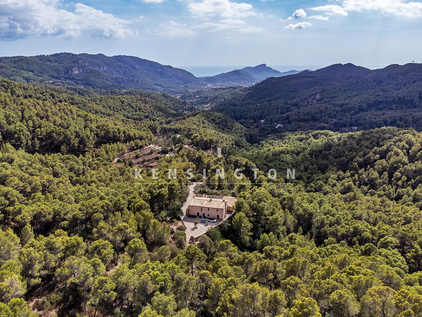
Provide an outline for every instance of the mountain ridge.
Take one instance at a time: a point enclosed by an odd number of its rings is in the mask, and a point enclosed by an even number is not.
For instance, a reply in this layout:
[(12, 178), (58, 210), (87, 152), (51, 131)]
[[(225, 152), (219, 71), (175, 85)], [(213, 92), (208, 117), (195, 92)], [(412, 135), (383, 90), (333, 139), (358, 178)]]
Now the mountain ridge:
[(272, 133), (287, 131), (321, 129), (328, 129), (336, 131), (343, 131), (364, 130), (388, 125), (400, 127), (412, 127), (418, 130), (422, 129), (422, 93), (422, 64), (391, 65), (379, 70), (371, 70), (348, 63), (332, 65), (315, 71), (304, 71), (295, 75), (264, 80), (256, 85), (226, 95), (224, 99), (215, 97), (216, 103), (208, 108), (230, 116), (246, 126)]
[(127, 90), (134, 89), (152, 92), (163, 92), (174, 94), (194, 90), (234, 86), (250, 86), (268, 77), (270, 73), (274, 75), (282, 74), (262, 64), (255, 67), (249, 67), (245, 70), (237, 70), (227, 73), (209, 77), (198, 77), (185, 70), (145, 59), (125, 55), (107, 56), (103, 54), (90, 54), (56, 53), (51, 55), (0, 57), (0, 77), (22, 83), (35, 83), (76, 86), (93, 89), (112, 89)]

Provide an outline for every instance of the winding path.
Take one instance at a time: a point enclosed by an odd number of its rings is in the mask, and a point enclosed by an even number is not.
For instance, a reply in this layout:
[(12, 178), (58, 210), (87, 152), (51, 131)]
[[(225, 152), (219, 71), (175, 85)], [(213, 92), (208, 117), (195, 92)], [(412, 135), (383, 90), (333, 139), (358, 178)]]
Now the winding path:
[(186, 201), (185, 202), (182, 207), (183, 214), (182, 219), (183, 221), (183, 219), (186, 214), (187, 209), (190, 204), (191, 201), (194, 197), (194, 190), (197, 184), (201, 184), (197, 182), (196, 182), (191, 185), (189, 185), (189, 194)]

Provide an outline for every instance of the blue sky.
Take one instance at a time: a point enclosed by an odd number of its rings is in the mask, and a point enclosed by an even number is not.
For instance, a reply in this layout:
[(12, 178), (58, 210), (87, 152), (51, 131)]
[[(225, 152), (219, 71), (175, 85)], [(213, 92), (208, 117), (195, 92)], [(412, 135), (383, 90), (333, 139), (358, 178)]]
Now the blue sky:
[(103, 53), (107, 55), (131, 55), (178, 67), (201, 66), (237, 67), (252, 66), (263, 63), (285, 71), (291, 68), (315, 68), (337, 63), (352, 63), (372, 68), (411, 62), (422, 62), (422, 2), (399, 0), (320, 0), (316, 1), (248, 0), (139, 0), (109, 1), (90, 0), (77, 2), (54, 0), (0, 0), (0, 56), (50, 54), (55, 52), (92, 53)]

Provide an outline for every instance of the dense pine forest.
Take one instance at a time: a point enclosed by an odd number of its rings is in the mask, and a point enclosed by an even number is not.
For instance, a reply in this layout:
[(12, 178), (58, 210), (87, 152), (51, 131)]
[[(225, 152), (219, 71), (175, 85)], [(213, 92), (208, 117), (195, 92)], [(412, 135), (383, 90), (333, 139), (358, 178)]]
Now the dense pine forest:
[(422, 64), (391, 65), (383, 69), (371, 70), (351, 64), (338, 64), (314, 71), (304, 71), (298, 74), (279, 78), (270, 78), (253, 86), (228, 93), (223, 91), (209, 95), (203, 94), (199, 100), (193, 100), (192, 104), (208, 104), (208, 108), (229, 116), (246, 126), (259, 131), (264, 135), (287, 132), (314, 130), (328, 130), (345, 132), (378, 128), (385, 126), (412, 127), (418, 130), (422, 130), (421, 97), (422, 75)]
[[(85, 90), (81, 88), (23, 84), (0, 79), (0, 316), (27, 317), (31, 316), (250, 317), (335, 317), (422, 316), (422, 133), (402, 125), (344, 133), (322, 130), (286, 132), (266, 138), (224, 114), (208, 111), (197, 111), (185, 102), (167, 95), (132, 91)], [(220, 194), (237, 197), (234, 215), (195, 241), (186, 241), (186, 228), (180, 220), (181, 207), (188, 195), (188, 184), (201, 181), (201, 191), (213, 195)], [(123, 154), (147, 149), (149, 145), (161, 146), (154, 165), (160, 176), (156, 178), (148, 164)], [(220, 158), (213, 152), (218, 145), (228, 151)], [(168, 178), (168, 169), (178, 169), (177, 178)], [(225, 170), (225, 179), (215, 177), (216, 169)], [(287, 178), (286, 169), (295, 169), (295, 179)], [(241, 169), (244, 176), (241, 182), (236, 179), (235, 171)], [(142, 178), (135, 178), (135, 169), (143, 168)], [(277, 179), (268, 176), (269, 169), (277, 170)], [(188, 179), (188, 170), (195, 170), (193, 179)], [(246, 107), (244, 117), (252, 115)], [(209, 176), (203, 179), (204, 168)]]

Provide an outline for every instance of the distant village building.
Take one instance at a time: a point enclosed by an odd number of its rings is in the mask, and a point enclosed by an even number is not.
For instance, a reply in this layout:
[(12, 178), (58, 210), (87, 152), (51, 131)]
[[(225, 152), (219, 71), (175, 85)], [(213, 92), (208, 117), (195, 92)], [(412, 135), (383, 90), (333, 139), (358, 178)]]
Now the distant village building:
[(222, 199), (208, 198), (197, 197), (192, 199), (188, 208), (187, 214), (191, 216), (195, 216), (204, 218), (219, 219), (225, 219), (227, 212), (227, 200)]

